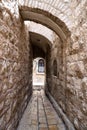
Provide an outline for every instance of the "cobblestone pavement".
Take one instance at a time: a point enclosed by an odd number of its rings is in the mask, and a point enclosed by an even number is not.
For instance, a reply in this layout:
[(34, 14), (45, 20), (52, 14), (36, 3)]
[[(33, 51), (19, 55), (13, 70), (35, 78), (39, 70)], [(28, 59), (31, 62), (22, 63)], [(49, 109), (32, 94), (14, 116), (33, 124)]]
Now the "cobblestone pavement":
[(45, 96), (44, 91), (43, 89), (39, 90), (39, 89), (37, 90), (33, 90), (33, 94), (31, 99), (27, 107), (21, 120), (19, 126), (17, 130), (66, 130), (65, 126), (60, 118), (57, 114), (56, 111), (55, 111), (47, 97)]

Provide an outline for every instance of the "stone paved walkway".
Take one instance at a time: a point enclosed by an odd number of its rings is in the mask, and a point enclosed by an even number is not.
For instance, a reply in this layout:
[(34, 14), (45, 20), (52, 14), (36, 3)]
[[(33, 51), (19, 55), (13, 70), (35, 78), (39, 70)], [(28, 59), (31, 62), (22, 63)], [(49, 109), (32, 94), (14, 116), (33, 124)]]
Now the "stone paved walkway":
[(33, 95), (26, 109), (22, 119), (21, 120), (19, 126), (17, 130), (66, 130), (66, 129), (62, 121), (55, 111), (47, 97), (45, 96), (44, 91), (43, 89), (39, 90), (35, 90), (33, 91)]

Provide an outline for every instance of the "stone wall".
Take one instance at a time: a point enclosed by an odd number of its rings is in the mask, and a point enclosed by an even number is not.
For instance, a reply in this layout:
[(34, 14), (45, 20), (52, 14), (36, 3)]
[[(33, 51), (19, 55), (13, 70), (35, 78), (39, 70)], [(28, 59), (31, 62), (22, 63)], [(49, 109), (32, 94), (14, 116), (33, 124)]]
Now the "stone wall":
[[(65, 46), (57, 35), (54, 32), (53, 38), (54, 36), (54, 40), (53, 45), (51, 49), (51, 53), (49, 55), (48, 53), (47, 68), (47, 75), (48, 89), (54, 98), (60, 106), (65, 112), (65, 75), (66, 77), (65, 73), (66, 75), (65, 68), (66, 70), (65, 61), (65, 53), (64, 55)], [(56, 76), (54, 73), (55, 65), (54, 61), (56, 61), (57, 65), (56, 74), (57, 72)], [(50, 52), (49, 50), (48, 52)]]
[(17, 5), (17, 3), (13, 0), (13, 2), (11, 1), (7, 2), (3, 0), (3, 2), (0, 2), (0, 130), (16, 130), (19, 120), (20, 119), (27, 104), (30, 98), (31, 92), (31, 63), (30, 59), (29, 38), (27, 30), (23, 22), (20, 17)]
[[(72, 8), (73, 16), (74, 20), (71, 29), (71, 37), (68, 39), (67, 37), (67, 42), (65, 42), (64, 52), (62, 53), (63, 55), (63, 63), (67, 64), (65, 65), (61, 64), (61, 57), (59, 53), (61, 53), (61, 50), (59, 45), (61, 45), (59, 41), (56, 40), (56, 43), (54, 40), (54, 46), (53, 44), (54, 50), (52, 47), (51, 58), (48, 69), (50, 70), (51, 67), (51, 70), (50, 75), (47, 81), (48, 81), (48, 84), (49, 90), (57, 102), (62, 108), (67, 115), (67, 116), (71, 121), (74, 125), (77, 130), (86, 130), (87, 128), (87, 42), (86, 44), (87, 40), (87, 12), (86, 5), (87, 7), (87, 2), (86, 0), (80, 1), (74, 1), (72, 0), (67, 2), (70, 8)], [(53, 76), (52, 71), (53, 67), (52, 66), (53, 63), (52, 63), (54, 59), (56, 59), (58, 66), (57, 70), (58, 74), (57, 76)], [(64, 57), (64, 53), (65, 51), (65, 55)], [(64, 74), (64, 70), (66, 70), (65, 72)], [(58, 45), (55, 44), (57, 43)], [(50, 60), (50, 55), (49, 58)], [(65, 78), (64, 77), (65, 74)]]
[[(74, 5), (72, 6), (73, 16), (74, 19), (71, 31), (71, 37), (66, 39), (68, 40), (63, 44), (60, 42), (62, 41), (57, 38), (55, 38), (54, 44), (51, 50), (51, 59), (50, 59), (50, 55), (48, 59), (51, 61), (47, 62), (49, 63), (47, 70), (49, 72), (50, 70), (49, 76), (47, 80), (48, 84), (48, 88), (50, 92), (54, 98), (61, 107), (66, 114), (67, 116), (74, 125), (76, 129), (77, 130), (86, 130), (87, 128), (87, 42), (86, 44), (87, 40), (87, 9), (86, 11), (87, 1), (85, 0), (81, 1), (72, 1), (68, 3), (72, 5), (70, 5), (68, 6)], [(53, 60), (56, 59), (58, 65), (57, 70), (57, 76), (54, 76), (52, 70), (53, 72)], [(62, 45), (63, 45), (63, 49), (64, 51), (62, 53), (61, 46)], [(63, 58), (63, 62), (62, 60)]]
[(71, 38), (68, 42), (67, 46), (68, 48), (66, 52), (67, 56), (67, 84), (66, 91), (67, 111), (66, 111), (69, 118), (74, 124), (77, 130), (86, 130), (87, 128), (87, 8), (86, 10), (87, 5), (87, 1), (85, 0), (81, 1), (80, 1), (73, 3), (73, 14), (75, 19), (75, 23), (72, 29), (72, 33)]
[[(53, 12), (53, 16), (57, 15), (62, 21), (66, 23), (67, 27), (70, 28), (71, 33), (71, 37), (69, 40), (67, 37), (67, 42), (63, 43), (61, 42), (60, 38), (54, 35), (55, 39), (52, 48), (48, 48), (48, 53), (46, 58), (47, 62), (47, 83), (48, 89), (57, 102), (69, 118), (74, 125), (77, 130), (87, 130), (87, 42), (86, 44), (87, 38), (87, 0), (78, 1), (76, 0), (64, 0), (61, 2), (65, 1), (66, 5), (62, 3), (56, 4), (57, 1), (53, 2), (54, 7), (48, 6), (52, 8), (51, 12)], [(23, 22), (20, 17), (17, 2), (16, 4), (15, 0), (7, 2), (6, 0), (3, 0), (3, 2), (0, 1), (0, 130), (15, 130), (19, 120), (26, 106), (32, 91), (31, 90), (31, 71), (32, 63), (31, 65), (32, 55), (31, 48), (29, 42), (29, 38), (27, 30), (25, 27)], [(53, 72), (53, 63), (55, 59), (57, 63), (57, 75), (55, 76)], [(29, 7), (35, 8), (37, 1), (31, 3), (30, 5), (31, 1), (25, 1), (24, 6), (28, 3)], [(48, 5), (44, 4), (43, 9), (41, 8), (42, 4), (39, 4), (39, 8), (45, 11), (45, 8), (48, 15), (50, 13), (46, 7), (50, 4), (48, 0)], [(66, 25), (61, 22), (60, 26), (63, 30)], [(54, 6), (59, 5), (58, 9)], [(63, 31), (66, 33), (68, 31)], [(62, 16), (61, 14), (62, 11)], [(50, 19), (50, 14), (49, 17)]]

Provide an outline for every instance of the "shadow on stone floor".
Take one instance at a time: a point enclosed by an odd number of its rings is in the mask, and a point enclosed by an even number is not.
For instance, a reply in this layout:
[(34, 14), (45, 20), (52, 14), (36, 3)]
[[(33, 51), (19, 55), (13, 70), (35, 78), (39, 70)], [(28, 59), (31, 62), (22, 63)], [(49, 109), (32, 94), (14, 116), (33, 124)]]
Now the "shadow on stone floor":
[(33, 94), (31, 99), (27, 107), (21, 120), (19, 124), (19, 126), (17, 130), (66, 130), (65, 126), (61, 119), (60, 118), (57, 114), (52, 105), (46, 96), (44, 92), (44, 87), (40, 86), (34, 86), (33, 90)]

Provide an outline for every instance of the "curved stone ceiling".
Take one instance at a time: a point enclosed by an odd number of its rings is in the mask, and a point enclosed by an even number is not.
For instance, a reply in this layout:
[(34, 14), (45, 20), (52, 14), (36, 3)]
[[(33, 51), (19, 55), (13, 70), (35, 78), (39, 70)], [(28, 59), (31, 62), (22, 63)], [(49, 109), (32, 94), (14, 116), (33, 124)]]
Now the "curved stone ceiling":
[(20, 10), (21, 15), (24, 20), (29, 20), (37, 22), (42, 24), (48, 27), (54, 31), (60, 36), (63, 41), (65, 40), (67, 36), (70, 36), (70, 32), (69, 29), (72, 23), (71, 18), (72, 20), (72, 16), (71, 11), (67, 5), (63, 2), (58, 0), (54, 1), (52, 0), (44, 1), (46, 0), (41, 1), (43, 0), (19, 0), (19, 4)]
[(36, 33), (39, 35), (41, 35), (47, 39), (48, 39), (50, 43), (48, 44), (53, 44), (54, 40), (54, 37), (53, 37), (55, 33), (56, 36), (55, 32), (45, 26), (42, 25), (34, 22), (25, 21), (25, 23), (27, 26), (29, 30), (29, 32)]
[(44, 36), (37, 33), (31, 32), (29, 32), (30, 36), (30, 41), (32, 44), (33, 45), (34, 45), (40, 48), (44, 51), (45, 54), (47, 51), (48, 46), (50, 46), (51, 48), (52, 43), (45, 37)]

